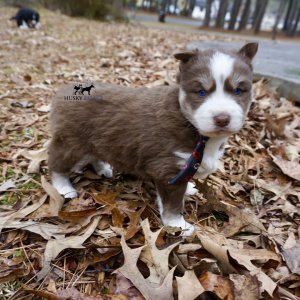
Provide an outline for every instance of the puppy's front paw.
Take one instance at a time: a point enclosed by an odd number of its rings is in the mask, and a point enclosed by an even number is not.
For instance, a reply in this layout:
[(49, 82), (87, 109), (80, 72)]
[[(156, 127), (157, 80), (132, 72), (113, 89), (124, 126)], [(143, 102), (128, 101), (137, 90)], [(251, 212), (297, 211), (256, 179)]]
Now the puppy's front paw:
[(187, 222), (183, 217), (184, 216), (180, 216), (178, 217), (170, 218), (166, 220), (165, 219), (163, 220), (164, 224), (164, 226), (177, 227), (182, 229), (182, 231), (181, 235), (185, 237), (191, 236), (193, 234), (194, 230), (195, 229), (193, 225)]
[(77, 194), (76, 190), (66, 190), (65, 192), (61, 193), (64, 197), (65, 198), (71, 198), (71, 199), (79, 197), (78, 196), (78, 192)]
[(58, 193), (62, 195), (66, 198), (75, 198), (77, 197), (77, 193), (73, 186), (72, 185), (68, 177), (68, 176), (63, 175), (55, 172), (53, 172), (52, 177), (52, 184), (54, 188), (58, 191)]
[(218, 159), (210, 158), (211, 159), (206, 159), (204, 162), (203, 160), (197, 172), (199, 177), (202, 179), (204, 179), (209, 175), (217, 171), (219, 165), (219, 161)]
[(75, 189), (70, 185), (64, 185), (59, 186), (54, 186), (57, 190), (59, 194), (60, 194), (66, 198), (76, 198), (78, 195)]
[(190, 182), (188, 182), (187, 187), (185, 194), (189, 196), (190, 196), (194, 195), (198, 193), (198, 189), (196, 188), (194, 183)]

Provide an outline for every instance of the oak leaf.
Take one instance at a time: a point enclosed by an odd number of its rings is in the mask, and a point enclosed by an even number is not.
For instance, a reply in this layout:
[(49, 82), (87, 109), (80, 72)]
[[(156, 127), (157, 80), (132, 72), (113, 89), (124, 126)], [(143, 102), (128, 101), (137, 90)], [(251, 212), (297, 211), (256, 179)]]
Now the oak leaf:
[[(155, 232), (151, 232), (148, 220), (147, 219), (142, 222), (143, 229), (145, 236), (145, 245), (134, 249), (129, 248), (125, 241), (124, 235), (121, 239), (121, 244), (124, 255), (124, 265), (115, 271), (120, 273), (131, 281), (133, 284), (142, 294), (147, 300), (169, 300), (173, 299), (173, 289), (172, 285), (173, 281), (173, 275), (175, 267), (169, 270), (168, 263), (168, 257), (170, 253), (178, 243), (172, 245), (162, 250), (157, 249), (155, 242), (160, 231)], [(143, 260), (147, 265), (151, 275), (145, 279), (136, 266), (139, 259)]]

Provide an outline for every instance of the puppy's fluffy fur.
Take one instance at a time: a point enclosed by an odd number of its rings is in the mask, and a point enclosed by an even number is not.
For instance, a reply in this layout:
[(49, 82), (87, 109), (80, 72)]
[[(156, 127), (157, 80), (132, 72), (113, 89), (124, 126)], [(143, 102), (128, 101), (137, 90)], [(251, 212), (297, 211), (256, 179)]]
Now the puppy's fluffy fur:
[(53, 99), (51, 118), (51, 128), (53, 136), (49, 151), (49, 167), (52, 174), (52, 181), (55, 188), (66, 197), (76, 197), (77, 193), (70, 182), (68, 177), (72, 171), (77, 171), (90, 162), (99, 175), (112, 177), (112, 167), (122, 172), (131, 173), (141, 178), (154, 180), (158, 193), (157, 200), (164, 225), (181, 227), (186, 230), (184, 234), (189, 236), (193, 231), (193, 226), (185, 221), (182, 216), (184, 202), (183, 198), (185, 193), (195, 193), (195, 189), (189, 184), (167, 185), (168, 180), (175, 176), (186, 162), (195, 146), (198, 132), (209, 137), (205, 150), (202, 164), (198, 171), (198, 175), (203, 178), (216, 171), (223, 149), (229, 135), (236, 132), (242, 127), (251, 102), (252, 74), (251, 61), (257, 50), (257, 43), (251, 43), (236, 51), (209, 50), (179, 53), (174, 56), (180, 61), (180, 72), (177, 85), (151, 88), (132, 88), (100, 83), (95, 85), (94, 96), (101, 96), (100, 100), (95, 98), (81, 101), (66, 101), (63, 96), (72, 95), (72, 85), (68, 86), (60, 90)]

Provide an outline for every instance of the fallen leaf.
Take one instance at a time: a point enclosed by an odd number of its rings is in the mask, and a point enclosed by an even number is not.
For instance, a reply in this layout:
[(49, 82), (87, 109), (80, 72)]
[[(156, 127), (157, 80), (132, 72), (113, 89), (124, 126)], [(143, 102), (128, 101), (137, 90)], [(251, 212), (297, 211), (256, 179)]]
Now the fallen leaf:
[(195, 274), (193, 270), (189, 270), (187, 271), (186, 271), (183, 277), (176, 277), (177, 284), (178, 288), (178, 300), (193, 300), (203, 293), (205, 290), (202, 286)]
[(116, 274), (116, 279), (114, 289), (110, 291), (114, 294), (119, 294), (124, 295), (128, 297), (128, 299), (141, 300), (145, 299), (144, 298), (139, 291), (133, 285), (130, 280), (129, 280), (120, 273), (118, 271)]
[(233, 274), (229, 274), (229, 278), (233, 283), (233, 289), (234, 299), (237, 300), (255, 300), (259, 299), (259, 283), (256, 277), (255, 276), (245, 275)]
[(43, 176), (42, 175), (41, 180), (42, 186), (46, 193), (50, 196), (49, 203), (49, 204), (43, 206), (43, 214), (40, 210), (36, 212), (36, 216), (43, 217), (58, 216), (61, 209), (64, 203), (64, 199), (50, 183), (46, 181), (45, 177)]
[(23, 229), (38, 234), (44, 238), (45, 239), (50, 241), (51, 237), (58, 239), (61, 239), (65, 237), (65, 233), (66, 229), (65, 226), (61, 225), (56, 225), (48, 223), (29, 221), (22, 221), (14, 220), (3, 226), (6, 228)]
[(197, 235), (203, 247), (218, 260), (225, 275), (226, 274), (233, 273), (237, 273), (237, 270), (230, 264), (227, 253), (228, 247), (224, 246), (218, 244), (215, 239), (213, 234), (208, 234), (201, 230), (202, 231), (197, 231)]
[(91, 236), (97, 226), (100, 219), (100, 217), (99, 216), (94, 218), (94, 219), (83, 234), (82, 235), (74, 236), (70, 236), (62, 239), (56, 240), (49, 240), (47, 243), (43, 258), (43, 267), (37, 275), (38, 280), (40, 280), (46, 276), (50, 270), (50, 265), (52, 260), (57, 257), (58, 254), (63, 250), (69, 248), (84, 248), (83, 243), (87, 238)]
[[(246, 208), (239, 208), (235, 206), (228, 204), (224, 202), (220, 202), (219, 206), (221, 211), (225, 212), (229, 217), (229, 222), (223, 228), (222, 233), (227, 237), (232, 236), (240, 231), (245, 230), (250, 231), (255, 233), (266, 232), (265, 228), (259, 219), (250, 209)], [(248, 227), (251, 226), (251, 229)]]
[(259, 268), (255, 266), (252, 262), (252, 260), (261, 261), (259, 262), (265, 263), (270, 260), (275, 261), (277, 266), (279, 264), (280, 260), (279, 256), (272, 252), (264, 249), (257, 249), (253, 250), (249, 249), (229, 249), (228, 252), (231, 257), (236, 260), (239, 264), (243, 266), (249, 271), (251, 275), (255, 275), (262, 284), (261, 288), (261, 292), (266, 291), (272, 298), (274, 290), (277, 286), (276, 283)]
[[(0, 221), (0, 234), (4, 226), (9, 226), (9, 223), (14, 220), (17, 219), (21, 219), (28, 215), (39, 208), (45, 202), (48, 196), (44, 195), (36, 202), (31, 205), (23, 207), (16, 212), (6, 214), (5, 216), (1, 216)], [(28, 202), (30, 201), (29, 199)]]
[(154, 232), (151, 231), (148, 219), (145, 219), (142, 223), (143, 232), (144, 232), (146, 246), (143, 248), (140, 259), (146, 263), (150, 271), (150, 275), (147, 279), (152, 286), (160, 285), (169, 272), (168, 258), (171, 252), (179, 243), (175, 243), (164, 249), (159, 250), (156, 245), (156, 241), (161, 230)]
[(0, 283), (9, 282), (15, 281), (17, 278), (21, 278), (28, 275), (30, 271), (30, 269), (28, 268), (24, 268), (24, 267), (22, 268), (14, 269), (3, 272), (0, 271)]
[(297, 243), (294, 247), (287, 249), (283, 249), (283, 251), (282, 252), (288, 266), (292, 273), (295, 273), (300, 275), (300, 243)]
[(226, 278), (220, 275), (217, 275), (210, 272), (204, 272), (199, 278), (199, 280), (205, 291), (209, 291), (214, 293), (215, 294), (221, 299), (232, 300), (234, 300), (233, 289), (232, 284), (229, 279)]
[(8, 190), (8, 189), (15, 188), (16, 188), (15, 181), (16, 180), (10, 179), (6, 181), (2, 184), (1, 184), (0, 188), (0, 192), (4, 192)]
[(48, 159), (48, 155), (47, 153), (48, 149), (46, 148), (41, 148), (43, 149), (36, 150), (32, 150), (26, 151), (28, 150), (24, 150), (19, 154), (30, 160), (29, 167), (28, 165), (27, 173), (34, 173), (39, 174), (40, 172), (40, 168), (41, 162), (46, 160)]
[(278, 156), (274, 156), (272, 155), (273, 160), (276, 165), (281, 169), (284, 174), (290, 177), (299, 181), (300, 181), (300, 163), (295, 161), (288, 161), (283, 159)]
[(40, 106), (37, 110), (40, 112), (42, 112), (46, 113), (50, 112), (51, 108), (51, 107), (50, 103), (49, 105), (44, 105)]
[(29, 108), (33, 106), (33, 103), (25, 100), (23, 101), (13, 101), (12, 100), (11, 105), (14, 107)]
[[(168, 265), (168, 255), (174, 247), (174, 244), (163, 250), (158, 250), (155, 245), (155, 242), (159, 232), (151, 232), (148, 221), (144, 220), (142, 225), (145, 235), (145, 239), (147, 240), (148, 244), (135, 249), (130, 249), (127, 245), (123, 235), (121, 239), (121, 244), (125, 259), (124, 264), (121, 268), (117, 269), (114, 273), (119, 272), (131, 281), (136, 288), (142, 293), (146, 300), (163, 299), (173, 299), (173, 291), (172, 284), (175, 267), (169, 270)], [(145, 250), (143, 256), (144, 260), (149, 258), (149, 261), (145, 261), (147, 264), (150, 272), (150, 276), (146, 280), (137, 268), (137, 262), (143, 250)], [(160, 252), (164, 256), (160, 257)]]

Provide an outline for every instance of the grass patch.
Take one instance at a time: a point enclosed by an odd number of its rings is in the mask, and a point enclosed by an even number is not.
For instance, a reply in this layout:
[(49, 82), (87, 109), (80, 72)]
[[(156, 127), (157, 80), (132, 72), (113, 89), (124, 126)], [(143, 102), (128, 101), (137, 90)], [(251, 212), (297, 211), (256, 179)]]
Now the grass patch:
[(17, 193), (13, 192), (6, 192), (4, 195), (0, 196), (0, 205), (14, 205), (17, 201), (18, 200)]
[(20, 184), (18, 188), (21, 189), (31, 190), (32, 189), (38, 189), (40, 186), (36, 183), (34, 181), (28, 180), (27, 182)]
[(8, 167), (6, 171), (5, 178), (4, 176), (0, 176), (0, 182), (3, 182), (9, 179), (14, 178), (15, 178), (16, 174), (14, 170), (12, 169), (14, 168)]

